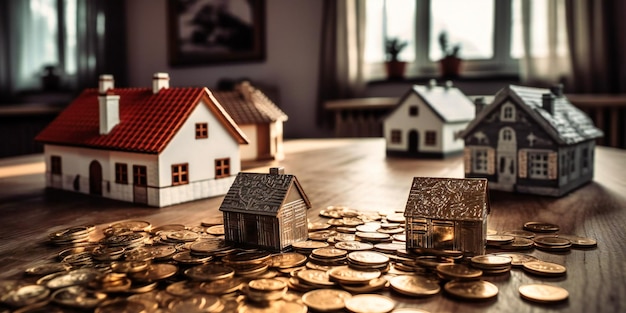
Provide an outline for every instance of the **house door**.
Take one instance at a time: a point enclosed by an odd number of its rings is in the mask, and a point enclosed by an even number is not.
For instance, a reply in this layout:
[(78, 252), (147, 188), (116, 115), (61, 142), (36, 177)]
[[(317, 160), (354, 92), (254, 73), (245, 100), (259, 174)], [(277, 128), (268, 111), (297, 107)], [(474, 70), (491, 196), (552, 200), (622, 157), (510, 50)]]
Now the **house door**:
[(102, 195), (102, 167), (98, 161), (95, 160), (90, 163), (89, 170), (89, 193), (93, 195)]
[(418, 130), (412, 130), (409, 132), (408, 141), (409, 145), (408, 150), (409, 153), (416, 153), (418, 152), (419, 142), (419, 135), (417, 131)]
[(496, 169), (497, 173), (497, 184), (503, 189), (512, 191), (516, 183), (517, 171), (516, 157), (517, 153), (517, 149), (515, 133), (513, 129), (509, 127), (501, 128), (499, 135), (499, 139), (497, 147)]
[(133, 165), (133, 200), (135, 203), (146, 204), (148, 203), (147, 190), (147, 170), (146, 166)]
[(249, 244), (259, 244), (258, 235), (257, 219), (256, 216), (252, 215), (253, 216), (245, 217), (244, 223), (245, 233), (245, 242)]
[(259, 159), (265, 159), (269, 158), (273, 155), (271, 150), (270, 129), (270, 124), (257, 124), (257, 155)]

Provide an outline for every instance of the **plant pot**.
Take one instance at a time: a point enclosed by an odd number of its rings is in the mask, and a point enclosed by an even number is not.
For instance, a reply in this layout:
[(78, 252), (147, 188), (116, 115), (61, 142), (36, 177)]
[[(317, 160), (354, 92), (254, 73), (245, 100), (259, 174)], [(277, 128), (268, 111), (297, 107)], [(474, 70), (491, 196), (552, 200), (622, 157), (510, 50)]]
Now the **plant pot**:
[(440, 70), (442, 78), (447, 79), (458, 78), (460, 75), (460, 69), (462, 61), (460, 58), (455, 57), (451, 56), (447, 56), (439, 61), (440, 65)]
[(405, 73), (407, 62), (401, 61), (388, 61), (385, 63), (386, 67), (387, 78), (390, 80), (403, 80), (405, 77)]

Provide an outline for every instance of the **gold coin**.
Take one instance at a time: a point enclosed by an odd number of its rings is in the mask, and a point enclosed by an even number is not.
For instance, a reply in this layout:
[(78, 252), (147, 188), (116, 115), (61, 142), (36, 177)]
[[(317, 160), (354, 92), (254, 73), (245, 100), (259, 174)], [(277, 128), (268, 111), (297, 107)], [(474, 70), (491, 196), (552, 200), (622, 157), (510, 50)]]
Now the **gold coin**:
[(282, 290), (287, 286), (285, 282), (281, 280), (275, 279), (255, 279), (257, 280), (253, 280), (248, 283), (248, 287), (252, 290), (261, 291), (277, 291)]
[(328, 246), (328, 243), (315, 241), (308, 240), (306, 241), (294, 242), (291, 246), (295, 249), (314, 249), (326, 247)]
[(238, 308), (237, 313), (307, 313), (307, 306), (299, 302), (280, 300), (266, 303), (256, 304), (252, 302), (242, 302)]
[(309, 308), (319, 312), (329, 312), (341, 310), (345, 307), (345, 300), (351, 298), (352, 296), (349, 292), (333, 289), (317, 289), (306, 293), (302, 296), (302, 300)]
[(239, 265), (258, 264), (265, 263), (271, 260), (271, 253), (264, 251), (260, 251), (254, 250), (256, 251), (247, 251), (234, 254), (228, 255), (222, 258), (222, 261), (227, 264), (235, 266), (235, 265)]
[(42, 301), (47, 298), (50, 293), (50, 290), (44, 286), (40, 285), (22, 285), (24, 286), (19, 286), (12, 290), (7, 294), (2, 296), (3, 302), (11, 306), (16, 307), (21, 307), (32, 304)]
[(195, 266), (187, 269), (183, 272), (186, 276), (195, 281), (208, 281), (219, 280), (233, 277), (235, 273), (234, 269), (230, 267), (217, 264), (209, 263)]
[(374, 223), (368, 223), (356, 226), (356, 230), (359, 232), (376, 232), (380, 227), (381, 229), (381, 224), (377, 222), (372, 222)]
[(132, 279), (141, 282), (152, 282), (165, 279), (170, 277), (176, 274), (178, 270), (178, 267), (172, 264), (160, 263), (155, 263), (148, 266), (146, 270), (142, 272), (132, 273), (131, 276)]
[(505, 231), (500, 234), (504, 235), (508, 235), (516, 237), (521, 237), (525, 238), (530, 239), (534, 238), (535, 234), (533, 232), (522, 230), (508, 230), (510, 231)]
[(62, 305), (82, 309), (93, 309), (101, 303), (107, 298), (107, 294), (103, 292), (100, 292), (87, 289), (81, 286), (70, 286), (58, 290), (53, 293), (51, 297), (52, 301)]
[(512, 260), (510, 257), (501, 255), (478, 255), (480, 256), (475, 256), (471, 258), (472, 266), (482, 269), (497, 269), (505, 267), (511, 265)]
[(46, 282), (45, 286), (51, 289), (57, 289), (70, 286), (77, 285), (83, 285), (95, 280), (99, 278), (102, 274), (98, 271), (94, 269), (87, 268), (83, 269), (79, 269), (71, 271), (59, 276), (55, 277), (50, 280)]
[(204, 292), (208, 294), (227, 294), (239, 290), (242, 286), (244, 281), (240, 278), (234, 277), (235, 278), (230, 278), (212, 281), (206, 282), (201, 283), (199, 288)]
[(307, 261), (307, 257), (305, 255), (295, 252), (288, 252), (290, 253), (275, 254), (271, 256), (271, 260), (272, 264), (271, 267), (283, 269), (286, 268), (290, 268), (299, 266), (303, 264)]
[(326, 271), (310, 269), (302, 270), (297, 273), (297, 278), (307, 283), (320, 286), (334, 286), (335, 284), (334, 282), (330, 281), (330, 277)]
[(327, 223), (324, 223), (319, 222), (315, 223), (308, 223), (308, 230), (309, 232), (316, 231), (325, 230), (331, 227), (331, 225)]
[(41, 275), (46, 275), (59, 272), (63, 272), (68, 271), (70, 267), (66, 264), (62, 263), (45, 263), (47, 264), (43, 264), (31, 267), (25, 270), (25, 274), (32, 275), (40, 276)]
[(525, 263), (538, 260), (537, 258), (531, 255), (526, 254), (514, 253), (498, 253), (494, 255), (496, 255), (510, 257), (512, 260), (511, 265), (515, 267), (521, 267)]
[(563, 301), (567, 299), (569, 295), (568, 291), (566, 289), (556, 286), (544, 284), (529, 284), (527, 285), (523, 285), (518, 288), (519, 292), (522, 297), (527, 300), (542, 303), (550, 303)]
[(375, 294), (360, 294), (345, 300), (345, 307), (350, 311), (354, 313), (384, 313), (391, 312), (395, 306), (395, 302), (391, 299), (387, 297), (381, 295)]
[(199, 238), (199, 234), (195, 232), (188, 230), (181, 230), (177, 231), (174, 231), (167, 234), (167, 239), (172, 240), (178, 242), (191, 242), (195, 241)]
[(340, 284), (342, 288), (349, 292), (358, 293), (367, 293), (374, 292), (389, 286), (389, 282), (384, 277), (378, 277), (380, 278), (373, 279), (366, 283), (365, 284), (353, 285)]
[(540, 245), (549, 246), (567, 246), (571, 245), (571, 242), (567, 239), (562, 237), (548, 236), (542, 236), (534, 238), (534, 242)]
[(564, 238), (570, 241), (573, 247), (584, 248), (589, 248), (597, 246), (597, 242), (595, 239), (578, 236), (572, 235), (565, 235), (559, 234), (558, 237), (563, 238)]
[(437, 273), (444, 279), (452, 280), (456, 279), (463, 280), (468, 280), (477, 279), (484, 274), (482, 270), (471, 268), (465, 265), (461, 264), (447, 263), (449, 264), (439, 264), (436, 268)]
[(217, 236), (220, 236), (225, 234), (224, 225), (217, 225), (209, 227), (208, 227), (206, 231), (209, 234)]
[(317, 257), (324, 258), (334, 258), (343, 257), (347, 255), (347, 251), (345, 250), (332, 247), (327, 247), (323, 248), (319, 248), (312, 251), (312, 255)]
[(498, 294), (498, 287), (491, 283), (483, 280), (477, 280), (473, 281), (451, 281), (445, 284), (444, 289), (450, 294), (459, 298), (470, 300), (483, 300), (490, 299), (494, 297)]
[(335, 248), (336, 248), (348, 251), (362, 251), (369, 250), (373, 249), (374, 245), (369, 243), (364, 242), (352, 241), (345, 241), (343, 242), (339, 242), (335, 244)]
[(560, 276), (566, 274), (566, 267), (562, 265), (554, 263), (542, 261), (534, 261), (530, 262), (524, 263), (523, 268), (526, 271), (537, 275), (546, 276)]
[(348, 260), (355, 263), (362, 265), (375, 265), (384, 264), (389, 262), (389, 257), (381, 253), (372, 251), (355, 251), (357, 252), (352, 252), (348, 254)]
[(559, 231), (559, 226), (554, 224), (542, 222), (528, 222), (523, 225), (523, 229), (533, 232), (546, 233), (555, 232)]
[(511, 242), (515, 239), (514, 236), (506, 235), (486, 235), (487, 245), (501, 245), (506, 244)]
[(117, 313), (121, 312), (128, 313), (146, 313), (146, 307), (143, 303), (136, 301), (132, 301), (125, 299), (116, 299), (118, 300), (107, 301), (101, 304), (95, 309), (95, 313)]
[(378, 242), (387, 240), (391, 240), (391, 236), (388, 234), (381, 233), (377, 232), (360, 232), (356, 231), (355, 236), (361, 239), (368, 241), (374, 241)]
[(193, 294), (197, 293), (199, 285), (198, 283), (186, 281), (178, 281), (167, 286), (165, 290), (170, 294), (174, 296), (180, 297), (184, 297), (193, 295)]
[(110, 228), (128, 230), (134, 232), (149, 231), (151, 225), (149, 222), (145, 221), (130, 220), (128, 221), (122, 221), (109, 225)]
[(339, 266), (341, 267), (336, 267), (328, 271), (328, 275), (334, 280), (342, 284), (363, 284), (373, 279), (380, 277), (381, 273), (379, 270), (370, 270), (366, 271), (354, 269), (347, 266)]
[(182, 298), (178, 298), (173, 300), (169, 303), (167, 308), (173, 313), (201, 312), (220, 312), (223, 307), (223, 303), (221, 301), (218, 296), (212, 295), (208, 295), (196, 294), (191, 296)]
[(507, 250), (521, 250), (530, 249), (534, 246), (534, 241), (531, 239), (526, 238), (522, 237), (515, 237), (513, 241), (510, 243), (502, 245), (499, 246), (500, 249)]
[(191, 253), (191, 251), (183, 251), (175, 254), (172, 257), (173, 260), (180, 264), (187, 265), (196, 265), (206, 263), (213, 259), (213, 257), (209, 255), (196, 255)]
[(436, 294), (440, 292), (439, 281), (435, 279), (431, 279), (426, 277), (421, 276), (407, 275), (403, 275), (394, 277), (389, 281), (392, 289), (399, 293), (410, 296), (427, 296)]

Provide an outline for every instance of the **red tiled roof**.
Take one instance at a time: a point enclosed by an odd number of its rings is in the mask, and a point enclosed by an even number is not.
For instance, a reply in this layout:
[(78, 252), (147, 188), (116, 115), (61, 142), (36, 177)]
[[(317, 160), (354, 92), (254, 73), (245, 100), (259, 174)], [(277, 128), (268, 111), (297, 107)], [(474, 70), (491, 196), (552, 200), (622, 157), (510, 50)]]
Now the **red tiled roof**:
[(213, 97), (208, 89), (199, 87), (192, 88), (164, 88), (154, 95), (151, 88), (117, 88), (108, 91), (120, 96), (119, 105), (119, 112), (120, 122), (108, 134), (100, 135), (99, 130), (99, 112), (98, 89), (87, 89), (82, 93), (53, 121), (41, 132), (34, 139), (41, 142), (63, 145), (80, 146), (101, 149), (127, 151), (147, 153), (159, 153), (164, 149), (202, 98), (210, 109), (222, 123), (231, 135), (240, 143), (247, 143), (246, 137), (222, 107)]
[[(247, 91), (243, 91), (235, 89), (234, 91), (213, 91), (214, 96), (238, 125), (254, 124), (261, 123), (271, 123), (279, 120), (286, 121), (288, 116), (279, 108), (266, 96), (260, 90), (248, 85), (239, 88), (247, 88)], [(249, 92), (250, 97), (248, 100), (242, 92)]]

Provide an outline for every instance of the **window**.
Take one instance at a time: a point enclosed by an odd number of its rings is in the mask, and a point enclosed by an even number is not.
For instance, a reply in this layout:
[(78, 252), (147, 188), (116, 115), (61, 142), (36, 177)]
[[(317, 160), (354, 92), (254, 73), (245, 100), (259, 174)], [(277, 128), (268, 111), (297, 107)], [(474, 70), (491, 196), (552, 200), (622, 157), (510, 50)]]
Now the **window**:
[(59, 175), (63, 174), (62, 173), (61, 156), (51, 156), (50, 161), (50, 168), (51, 174)]
[[(448, 35), (448, 41), (451, 46), (457, 44), (461, 47), (459, 55), (464, 61), (463, 76), (494, 74), (518, 74), (518, 59), (523, 55), (522, 18), (522, 9), (521, 0), (373, 0), (367, 0), (365, 14), (366, 27), (365, 32), (365, 47), (366, 77), (373, 79), (384, 78), (384, 47), (385, 39), (396, 38), (409, 43), (399, 56), (400, 60), (409, 62), (407, 73), (410, 77), (431, 76), (438, 73), (437, 62), (443, 55), (439, 42), (439, 35), (445, 31)], [(534, 26), (531, 30), (532, 56), (548, 56), (549, 40), (557, 40), (558, 53), (566, 53), (566, 38), (563, 31), (554, 38), (548, 37), (548, 0), (534, 0), (531, 5), (530, 14)], [(559, 23), (564, 18), (558, 15)]]
[(504, 127), (500, 132), (500, 141), (505, 142), (510, 142), (514, 141), (514, 131), (513, 129), (509, 127)]
[(230, 159), (228, 158), (224, 158), (222, 159), (216, 159), (215, 162), (215, 177), (218, 178), (222, 178), (230, 176)]
[(529, 177), (536, 179), (548, 179), (548, 153), (542, 152), (528, 152), (529, 172)]
[(402, 132), (399, 130), (392, 130), (391, 133), (391, 143), (398, 144), (402, 143)]
[(143, 187), (147, 186), (147, 170), (146, 166), (133, 165), (133, 183), (135, 186), (139, 186)]
[(514, 122), (515, 120), (515, 109), (512, 103), (506, 103), (502, 106), (501, 111), (501, 115), (500, 117), (501, 121), (507, 121)]
[(208, 138), (208, 123), (196, 123), (195, 126), (195, 135), (196, 139), (199, 139)]
[(128, 173), (127, 164), (121, 163), (115, 163), (115, 182), (117, 183), (124, 184), (128, 184)]
[(589, 149), (587, 148), (583, 148), (582, 151), (582, 168), (583, 170), (587, 170), (589, 167)]
[(437, 133), (434, 131), (426, 131), (425, 136), (425, 144), (428, 146), (432, 146), (436, 145), (437, 141)]
[(570, 172), (573, 173), (576, 171), (576, 161), (575, 163), (576, 155), (576, 150), (572, 149), (568, 151), (570, 168)]
[(474, 152), (473, 159), (473, 172), (476, 173), (484, 173), (484, 174), (488, 173), (488, 154), (487, 149), (474, 149), (473, 154)]
[(177, 185), (188, 184), (189, 182), (189, 176), (188, 165), (189, 164), (186, 163), (182, 164), (178, 164), (172, 165), (172, 185)]
[(416, 106), (410, 106), (409, 109), (409, 116), (418, 116), (419, 112), (419, 108)]

